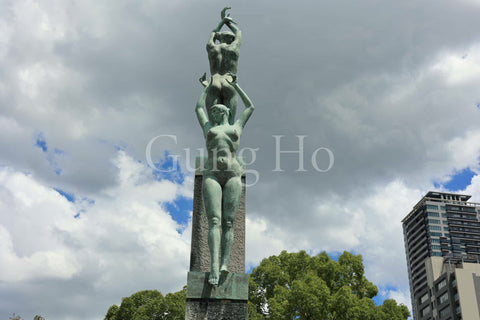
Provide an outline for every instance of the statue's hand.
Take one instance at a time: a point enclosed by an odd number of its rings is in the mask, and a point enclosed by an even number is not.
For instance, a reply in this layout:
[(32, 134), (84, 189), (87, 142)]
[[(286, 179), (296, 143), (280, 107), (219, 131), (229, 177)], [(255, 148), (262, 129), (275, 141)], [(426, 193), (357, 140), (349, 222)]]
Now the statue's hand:
[(236, 74), (230, 73), (228, 73), (228, 77), (229, 75), (232, 79), (232, 81), (230, 81), (227, 77), (226, 80), (230, 85), (235, 86), (237, 85), (237, 78)]
[(206, 88), (209, 84), (207, 80), (206, 79), (206, 74), (205, 72), (202, 76), (202, 77), (199, 78), (200, 83)]
[(232, 8), (230, 7), (226, 7), (222, 10), (221, 14), (221, 18), (223, 23), (228, 25), (231, 24), (236, 24), (236, 23), (230, 16), (230, 14), (226, 14), (226, 11)]
[[(221, 12), (221, 18), (223, 21), (226, 16), (226, 12), (226, 11), (232, 8), (230, 7), (225, 7)], [(227, 15), (228, 17), (229, 15), (229, 14)]]
[(223, 19), (223, 20), (225, 24), (229, 25), (230, 24), (237, 24), (231, 17), (227, 16)]

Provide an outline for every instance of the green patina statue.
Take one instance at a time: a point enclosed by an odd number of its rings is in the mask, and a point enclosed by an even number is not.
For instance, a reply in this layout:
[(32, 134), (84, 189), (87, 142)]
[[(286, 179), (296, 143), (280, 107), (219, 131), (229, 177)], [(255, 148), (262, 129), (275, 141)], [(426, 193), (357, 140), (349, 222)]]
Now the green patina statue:
[[(230, 122), (232, 111), (231, 106), (217, 103), (208, 108), (207, 100), (215, 81), (213, 76), (207, 84), (196, 105), (196, 114), (205, 137), (208, 154), (208, 158), (204, 167), (203, 184), (202, 190), (204, 203), (209, 226), (208, 242), (211, 260), (211, 268), (208, 282), (212, 285), (218, 285), (221, 272), (228, 272), (227, 267), (234, 239), (233, 230), (233, 225), (237, 211), (242, 190), (241, 177), (244, 171), (244, 165), (238, 161), (236, 154), (243, 129), (254, 109), (252, 102), (237, 83), (236, 75), (229, 73), (223, 78), (241, 99), (245, 105), (245, 109), (237, 121), (232, 124)], [(210, 110), (208, 118), (204, 109)]]
[[(211, 109), (213, 105), (222, 104), (229, 108), (229, 124), (233, 125), (235, 117), (237, 105), (237, 91), (228, 83), (233, 79), (229, 78), (229, 74), (237, 74), (240, 44), (241, 44), (241, 33), (233, 19), (225, 12), (231, 8), (227, 7), (222, 10), (221, 17), (221, 21), (211, 34), (207, 45), (207, 49), (211, 75), (210, 84), (206, 79), (206, 73), (200, 78), (200, 82), (206, 87), (208, 87), (206, 99), (206, 107), (208, 116), (211, 121)], [(225, 24), (231, 31), (220, 31)]]

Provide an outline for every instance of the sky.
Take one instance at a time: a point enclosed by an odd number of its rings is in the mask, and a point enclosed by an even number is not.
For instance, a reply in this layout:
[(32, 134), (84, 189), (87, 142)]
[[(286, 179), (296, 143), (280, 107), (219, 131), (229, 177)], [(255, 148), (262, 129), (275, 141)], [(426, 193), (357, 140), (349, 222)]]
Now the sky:
[(203, 88), (197, 79), (209, 69), (205, 46), (212, 29), (219, 23), (221, 8), (228, 6), (243, 35), (237, 81), (256, 105), (240, 143), (248, 163), (246, 263), (249, 270), (271, 255), (304, 250), (313, 255), (325, 250), (333, 256), (347, 250), (363, 256), (367, 278), (379, 287), (378, 302), (390, 297), (410, 307), (410, 301), (401, 221), (428, 190), (453, 191), (472, 195), (472, 201), (480, 202), (480, 86), (480, 0), (375, 1), (224, 1), (82, 0), (0, 0), (0, 318), (5, 319), (15, 313), (28, 320), (39, 314), (50, 320), (103, 319), (108, 307), (139, 290), (156, 289), (165, 294), (182, 289), (189, 266), (193, 185), (192, 160), (204, 150), (204, 140), (193, 110)]

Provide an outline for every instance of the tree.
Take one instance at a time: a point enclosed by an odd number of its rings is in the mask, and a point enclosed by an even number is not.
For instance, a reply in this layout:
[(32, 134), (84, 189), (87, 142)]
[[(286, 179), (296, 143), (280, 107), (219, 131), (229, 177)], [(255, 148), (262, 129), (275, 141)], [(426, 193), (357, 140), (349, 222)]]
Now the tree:
[(123, 298), (120, 307), (116, 305), (112, 305), (108, 310), (104, 320), (184, 320), (185, 314), (186, 286), (181, 291), (174, 293), (170, 293), (164, 296), (157, 290), (146, 290), (137, 292), (129, 297)]
[[(249, 320), (263, 320), (267, 319), (286, 320), (406, 320), (410, 315), (406, 306), (397, 304), (395, 300), (385, 300), (382, 305), (376, 306), (372, 299), (378, 292), (377, 287), (365, 278), (363, 260), (361, 255), (354, 255), (346, 251), (339, 257), (338, 262), (331, 259), (327, 253), (323, 252), (315, 256), (309, 256), (304, 250), (297, 253), (288, 253), (284, 250), (280, 255), (267, 258), (262, 261), (259, 266), (253, 269), (249, 282)], [(120, 306), (114, 305), (109, 308), (104, 320), (183, 320), (185, 316), (186, 286), (181, 291), (168, 294), (164, 297), (159, 291), (153, 290), (140, 291), (127, 298), (123, 298)]]
[(365, 278), (363, 262), (361, 255), (354, 255), (346, 251), (339, 257), (338, 262), (333, 260), (324, 252), (312, 257), (304, 251), (296, 253), (288, 253), (284, 251), (279, 255), (264, 259), (258, 267), (254, 269), (250, 278), (249, 307), (249, 319), (259, 320), (266, 319), (293, 320), (291, 319), (306, 320), (320, 319), (329, 320), (406, 320), (410, 315), (406, 306), (397, 304), (394, 300), (385, 300), (382, 306), (376, 306), (372, 299), (378, 292), (377, 287)]
[(9, 316), (9, 320), (23, 320), (20, 315), (16, 315), (14, 312), (13, 314), (10, 318)]

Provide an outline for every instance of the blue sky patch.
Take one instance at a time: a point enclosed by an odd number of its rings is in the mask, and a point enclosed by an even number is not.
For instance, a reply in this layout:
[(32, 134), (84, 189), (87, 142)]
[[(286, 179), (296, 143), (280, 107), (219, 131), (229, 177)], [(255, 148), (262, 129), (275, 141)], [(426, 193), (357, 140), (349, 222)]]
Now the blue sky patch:
[(62, 150), (57, 148), (54, 149), (54, 154), (57, 155), (63, 155), (66, 153)]
[(70, 202), (75, 202), (75, 195), (72, 193), (67, 192), (62, 190), (58, 188), (54, 188), (54, 190), (58, 192), (58, 193), (64, 197)]
[(90, 206), (95, 204), (95, 200), (90, 198), (85, 197), (81, 199), (85, 202)]
[[(193, 202), (193, 198), (180, 197), (173, 201), (174, 202), (169, 202), (164, 204), (166, 210), (170, 215), (175, 222), (182, 226), (186, 226), (190, 218), (190, 213), (192, 210)], [(181, 228), (176, 230), (180, 232), (185, 228)]]
[(157, 180), (167, 179), (173, 182), (181, 184), (184, 182), (185, 176), (181, 169), (178, 159), (175, 158), (175, 156), (170, 155), (169, 151), (165, 151), (163, 160), (162, 158), (158, 163), (154, 163), (155, 167), (153, 170), (153, 174)]
[[(331, 259), (338, 262), (339, 257), (343, 254), (344, 251), (329, 251), (331, 252), (327, 252), (327, 253)], [(354, 255), (358, 255), (358, 253), (353, 250), (348, 251)]]
[(43, 152), (47, 152), (48, 148), (47, 149), (47, 144), (44, 136), (43, 133), (40, 132), (37, 136), (35, 144), (38, 148), (42, 149)]
[[(382, 305), (384, 301), (385, 300), (390, 298), (385, 294), (388, 294), (389, 291), (397, 291), (397, 288), (390, 286), (380, 287), (379, 285), (378, 290), (379, 288), (379, 293), (372, 299), (377, 306)], [(396, 302), (399, 303), (399, 301)]]
[(60, 175), (62, 172), (62, 170), (58, 164), (57, 161), (56, 157), (65, 155), (65, 152), (63, 150), (56, 148), (53, 149), (53, 153), (52, 151), (48, 152), (48, 148), (46, 140), (42, 131), (37, 135), (35, 143), (35, 147), (40, 148), (46, 155), (47, 153), (47, 160), (49, 164), (53, 169), (56, 175)]
[(449, 191), (456, 191), (463, 190), (468, 186), (471, 184), (471, 180), (476, 174), (468, 168), (466, 168), (462, 170), (457, 172), (453, 175), (449, 181), (443, 184), (443, 187)]
[(333, 251), (331, 252), (327, 252), (327, 253), (330, 257), (333, 260), (338, 262), (338, 260), (339, 256), (344, 252), (337, 251)]
[(118, 144), (114, 146), (115, 150), (118, 151), (125, 151), (127, 147), (126, 144)]
[[(58, 164), (55, 156), (58, 154), (56, 153), (52, 155), (51, 154), (47, 156), (47, 159), (49, 164), (53, 169), (55, 173), (55, 174), (60, 175), (62, 172), (63, 171)], [(61, 155), (60, 153), (59, 155)]]

